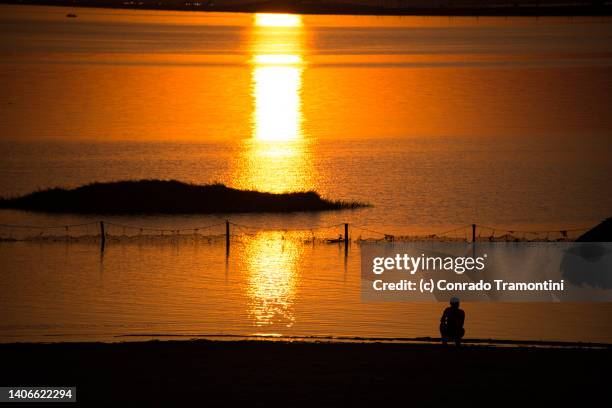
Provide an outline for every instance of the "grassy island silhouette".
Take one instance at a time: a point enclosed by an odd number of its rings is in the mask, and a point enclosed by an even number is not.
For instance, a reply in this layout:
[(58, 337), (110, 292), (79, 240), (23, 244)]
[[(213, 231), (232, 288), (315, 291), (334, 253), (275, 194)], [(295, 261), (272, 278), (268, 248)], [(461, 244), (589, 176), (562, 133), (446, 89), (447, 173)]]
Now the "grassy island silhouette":
[(21, 196), (10, 198), (0, 198), (0, 208), (7, 208), (34, 211), (60, 213), (142, 214), (160, 213), (171, 214), (222, 213), (292, 212), (352, 209), (369, 206), (364, 203), (353, 201), (327, 200), (314, 191), (279, 193), (272, 193), (231, 188), (219, 183), (204, 185), (191, 184), (173, 180), (129, 180), (112, 182), (97, 182), (70, 189), (62, 188), (44, 189)]

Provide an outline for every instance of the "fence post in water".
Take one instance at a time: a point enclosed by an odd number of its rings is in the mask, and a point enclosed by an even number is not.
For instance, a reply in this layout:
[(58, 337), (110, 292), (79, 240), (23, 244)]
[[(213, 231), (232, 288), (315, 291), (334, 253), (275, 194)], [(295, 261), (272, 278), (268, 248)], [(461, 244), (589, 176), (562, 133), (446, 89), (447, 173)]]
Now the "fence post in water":
[(229, 256), (230, 246), (230, 224), (229, 220), (226, 220), (226, 256)]
[(105, 242), (106, 238), (105, 233), (104, 222), (102, 221), (101, 220), (99, 224), (100, 226), (100, 246), (101, 252), (104, 252), (105, 246)]
[(345, 252), (348, 251), (349, 237), (349, 225), (350, 224), (346, 223), (344, 225), (344, 236)]

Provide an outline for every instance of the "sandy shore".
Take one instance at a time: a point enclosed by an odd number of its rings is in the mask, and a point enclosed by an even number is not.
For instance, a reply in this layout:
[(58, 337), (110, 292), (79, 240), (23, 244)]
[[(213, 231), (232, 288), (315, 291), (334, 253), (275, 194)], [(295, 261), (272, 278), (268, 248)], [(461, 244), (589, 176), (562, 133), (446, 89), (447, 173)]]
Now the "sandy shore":
[(460, 349), (428, 344), (332, 343), (254, 341), (217, 341), (195, 340), (103, 343), (0, 344), (2, 364), (0, 386), (68, 385), (77, 385), (77, 401), (88, 403), (135, 401), (166, 405), (172, 402), (196, 402), (208, 406), (228, 405), (271, 406), (368, 406), (391, 405), (393, 396), (412, 406), (473, 405), (506, 405), (510, 403), (532, 404), (537, 403), (568, 405), (571, 401), (581, 401), (582, 405), (606, 397), (612, 359), (612, 349), (548, 348), (465, 346)]

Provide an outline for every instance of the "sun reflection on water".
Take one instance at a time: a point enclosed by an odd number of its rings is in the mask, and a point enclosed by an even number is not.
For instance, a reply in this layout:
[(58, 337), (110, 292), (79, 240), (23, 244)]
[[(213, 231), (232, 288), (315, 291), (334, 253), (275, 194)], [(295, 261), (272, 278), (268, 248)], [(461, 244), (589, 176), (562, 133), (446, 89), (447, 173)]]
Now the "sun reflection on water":
[[(255, 14), (252, 33), (251, 58), (251, 93), (253, 102), (251, 136), (244, 141), (243, 159), (234, 179), (240, 187), (272, 192), (298, 191), (312, 188), (314, 173), (308, 145), (302, 131), (302, 76), (305, 68), (304, 53), (304, 33), (301, 16), (281, 14)], [(279, 328), (292, 326), (295, 319), (293, 309), (298, 278), (298, 267), (301, 255), (300, 245), (293, 241), (284, 239), (282, 232), (266, 232), (255, 235), (245, 243), (244, 260), (248, 275), (247, 288), (249, 311), (255, 326), (274, 330)]]
[(295, 296), (297, 276), (297, 266), (300, 256), (300, 247), (298, 243), (283, 239), (282, 232), (267, 232), (259, 234), (246, 242), (245, 247), (245, 261), (248, 272), (248, 284), (249, 310), (255, 325), (259, 327), (264, 326), (281, 325), (285, 327), (291, 327), (294, 322), (293, 304)]
[(255, 25), (261, 27), (298, 27), (302, 25), (302, 17), (299, 15), (288, 14), (278, 13), (259, 13), (255, 15)]
[(282, 61), (280, 62), (258, 62), (253, 70), (253, 90), (255, 99), (254, 122), (254, 138), (260, 141), (285, 141), (294, 140), (301, 136), (301, 124), (302, 120), (300, 91), (301, 85), (301, 68), (280, 65), (290, 57), (296, 56), (277, 56), (261, 55), (256, 57), (256, 61), (269, 57), (266, 61)]
[(301, 102), (303, 61), (302, 57), (303, 49), (303, 31), (301, 27), (301, 16), (295, 15), (273, 14), (256, 14), (253, 36), (252, 79), (252, 93), (254, 101), (253, 119), (253, 137), (259, 141), (269, 142), (273, 141), (278, 142), (293, 140), (301, 137), (302, 111)]
[(302, 96), (303, 74), (306, 65), (304, 57), (305, 33), (301, 16), (284, 14), (255, 14), (251, 36), (251, 92), (252, 98), (251, 137), (244, 140), (241, 164), (235, 173), (234, 182), (239, 187), (271, 192), (299, 191), (313, 189), (314, 171), (310, 156), (309, 141), (304, 137), (303, 130)]

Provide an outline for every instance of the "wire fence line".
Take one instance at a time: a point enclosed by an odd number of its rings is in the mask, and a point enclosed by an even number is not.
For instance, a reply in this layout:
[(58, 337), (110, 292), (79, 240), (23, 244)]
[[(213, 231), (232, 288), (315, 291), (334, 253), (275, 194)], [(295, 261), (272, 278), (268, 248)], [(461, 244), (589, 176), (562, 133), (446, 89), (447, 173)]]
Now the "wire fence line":
[(349, 223), (343, 223), (307, 228), (284, 228), (243, 224), (227, 220), (219, 223), (189, 227), (173, 228), (165, 228), (127, 224), (111, 221), (93, 221), (85, 223), (60, 225), (36, 225), (0, 224), (0, 242), (23, 241), (55, 242), (60, 241), (89, 242), (110, 241), (135, 241), (148, 240), (163, 241), (190, 240), (196, 242), (214, 242), (225, 239), (228, 245), (230, 241), (243, 241), (261, 234), (268, 234), (268, 239), (294, 239), (307, 243), (321, 242), (326, 243), (371, 242), (383, 241), (392, 242), (440, 241), (469, 242), (488, 242), (551, 241), (572, 241), (590, 228), (551, 230), (513, 230), (478, 224), (467, 224), (448, 230), (431, 234), (400, 235), (377, 229)]

